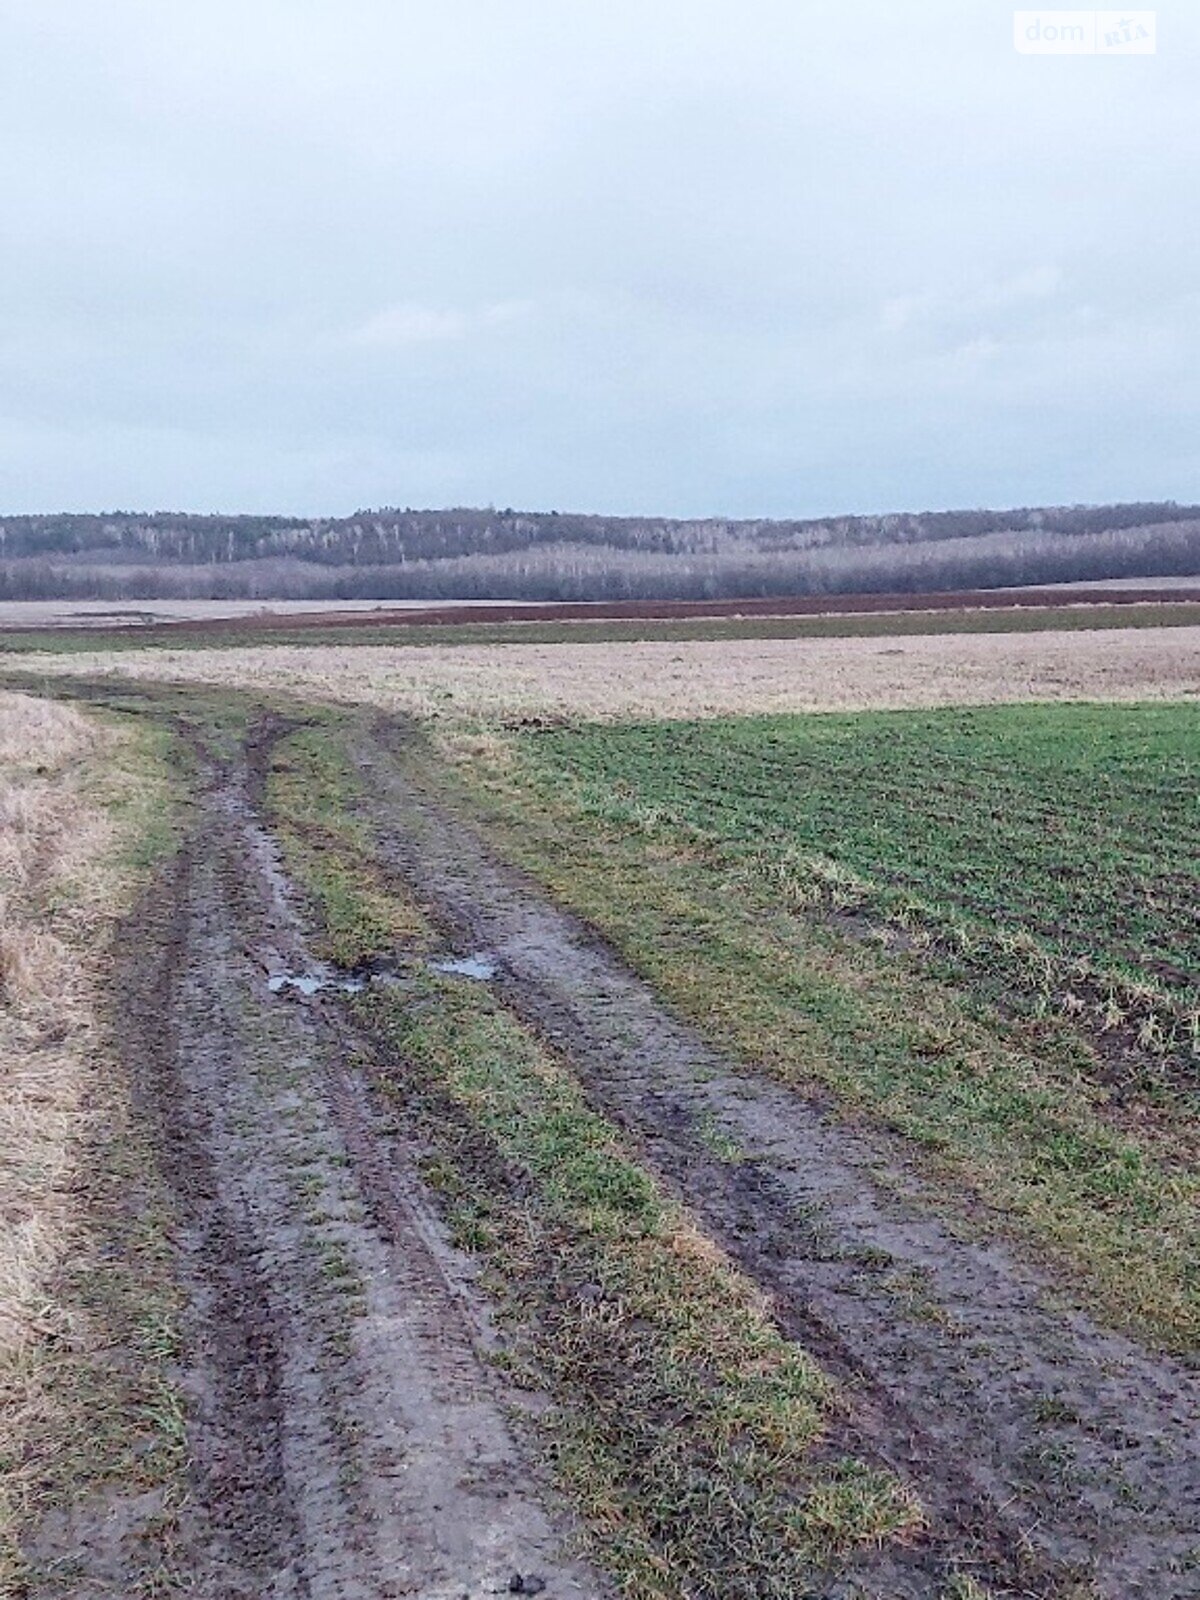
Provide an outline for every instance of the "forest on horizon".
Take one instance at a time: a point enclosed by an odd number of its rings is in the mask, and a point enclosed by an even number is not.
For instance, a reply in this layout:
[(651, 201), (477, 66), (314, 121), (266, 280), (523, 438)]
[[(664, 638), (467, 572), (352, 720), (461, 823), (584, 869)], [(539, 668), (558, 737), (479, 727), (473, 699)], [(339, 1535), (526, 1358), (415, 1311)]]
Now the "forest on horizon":
[(0, 516), (0, 599), (463, 599), (562, 600), (714, 599), (853, 592), (909, 592), (1200, 574), (1200, 505), (1142, 502), (1118, 505), (925, 512), (799, 520), (674, 519), (468, 508), (437, 510), (384, 508), (337, 519), (118, 512)]

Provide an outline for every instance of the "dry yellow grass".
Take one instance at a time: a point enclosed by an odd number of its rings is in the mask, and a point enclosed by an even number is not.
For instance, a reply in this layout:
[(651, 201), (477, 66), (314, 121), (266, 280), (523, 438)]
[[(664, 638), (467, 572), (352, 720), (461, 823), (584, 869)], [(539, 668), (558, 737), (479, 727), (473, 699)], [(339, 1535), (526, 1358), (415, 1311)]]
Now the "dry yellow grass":
[(3, 694), (0, 698), (0, 767), (25, 770), (57, 767), (69, 760), (78, 759), (94, 747), (99, 736), (96, 727), (74, 708), (56, 702), (37, 699), (24, 695)]
[(54, 1278), (77, 1233), (79, 1201), (74, 1185), (75, 1158), (93, 1117), (104, 1112), (96, 1092), (106, 1062), (97, 1022), (104, 938), (128, 898), (117, 860), (122, 831), (88, 789), (121, 735), (62, 705), (0, 693), (0, 1068), (0, 1213), (4, 1225), (0, 1257), (0, 1588), (17, 1569), (16, 1530), (30, 1486), (26, 1456), (30, 1438), (51, 1426), (61, 1401), (48, 1382), (42, 1361), (50, 1342), (79, 1337), (70, 1312), (56, 1300)]
[(593, 718), (684, 717), (761, 712), (926, 707), (1031, 700), (1128, 700), (1184, 698), (1200, 694), (1200, 627), (1162, 629), (893, 637), (425, 647), (267, 647), (173, 651), (157, 650), (38, 657), (38, 668), (49, 673), (103, 674), (290, 691), (311, 699), (374, 703), (423, 716), (511, 717), (545, 715)]

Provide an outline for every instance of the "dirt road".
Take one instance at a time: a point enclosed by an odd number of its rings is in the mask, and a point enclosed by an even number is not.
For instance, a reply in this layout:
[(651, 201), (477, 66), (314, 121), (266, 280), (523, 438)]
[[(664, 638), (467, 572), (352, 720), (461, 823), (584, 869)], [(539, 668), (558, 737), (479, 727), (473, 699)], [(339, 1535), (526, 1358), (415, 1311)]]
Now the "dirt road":
[[(322, 970), (306, 948), (304, 920), (262, 816), (260, 782), (274, 731), (229, 754), (193, 734), (198, 780), (187, 845), (132, 923), (120, 957), (120, 1033), (177, 1202), (179, 1268), (189, 1303), (181, 1379), (190, 1403), (191, 1493), (179, 1512), (174, 1562), (199, 1600), (383, 1600), (545, 1592), (548, 1600), (607, 1594), (604, 1579), (572, 1555), (572, 1525), (538, 1468), (523, 1403), (488, 1356), (498, 1346), (483, 1286), (448, 1239), (401, 1125), (374, 1097), (371, 1049), (334, 991), (307, 999), (282, 980)], [(830, 1110), (722, 1060), (598, 939), (512, 870), (415, 770), (397, 725), (347, 712), (346, 725), (386, 872), (411, 885), (460, 948), (487, 953), (504, 1003), (546, 1038), (641, 1155), (773, 1300), (782, 1328), (816, 1355), (849, 1394), (852, 1442), (914, 1485), (930, 1515), (930, 1532), (906, 1567), (903, 1593), (941, 1600), (950, 1551), (1011, 1596), (1099, 1595), (1108, 1600), (1186, 1600), (1200, 1595), (1200, 1384), (1177, 1363), (1093, 1324), (1047, 1277), (1003, 1247), (951, 1228), (894, 1143), (840, 1123)], [(115, 1498), (47, 1528), (35, 1553), (60, 1569), (35, 1596), (130, 1596), (145, 1591), (144, 1532), (163, 1507)], [(901, 1592), (827, 1586), (817, 1596)]]
[[(174, 1542), (171, 1581), (202, 1600), (387, 1600), (403, 1596), (460, 1600), (514, 1590), (562, 1597), (602, 1595), (603, 1584), (565, 1553), (566, 1522), (541, 1496), (511, 1417), (516, 1399), (485, 1359), (492, 1340), (484, 1301), (462, 1256), (448, 1246), (396, 1129), (382, 1125), (352, 1057), (355, 1042), (345, 1019), (286, 990), (271, 993), (270, 976), (311, 969), (274, 849), (248, 805), (244, 761), (221, 762), (196, 744), (204, 776), (188, 841), (168, 884), (156, 886), (130, 927), (119, 970), (121, 1032), (178, 1206), (180, 1267), (190, 1306), (184, 1331), (193, 1483)], [(44, 1593), (126, 1597), (147, 1592), (143, 1536), (162, 1506), (116, 1496), (65, 1525), (56, 1519), (35, 1552), (55, 1575)]]

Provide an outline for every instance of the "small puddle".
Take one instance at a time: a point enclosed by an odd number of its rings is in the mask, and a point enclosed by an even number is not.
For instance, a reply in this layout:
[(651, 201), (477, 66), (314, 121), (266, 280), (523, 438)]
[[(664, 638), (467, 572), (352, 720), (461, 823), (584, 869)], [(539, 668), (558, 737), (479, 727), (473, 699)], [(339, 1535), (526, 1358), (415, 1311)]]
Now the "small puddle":
[[(318, 967), (299, 972), (276, 972), (269, 974), (266, 985), (272, 995), (290, 993), (309, 998), (324, 994), (359, 994), (373, 985), (395, 983), (399, 975), (394, 966), (381, 963), (377, 967), (363, 968), (351, 973)], [(488, 981), (496, 976), (498, 963), (486, 953), (474, 953), (468, 956), (431, 959), (426, 963), (430, 970), (442, 974), (462, 977), (476, 981)]]
[(497, 970), (497, 961), (486, 955), (478, 953), (466, 957), (431, 960), (429, 964), (432, 970), (444, 974), (460, 976), (480, 981), (486, 981), (494, 978)]
[(323, 992), (331, 992), (351, 994), (361, 992), (366, 986), (366, 979), (351, 976), (314, 974), (310, 973), (297, 975), (287, 974), (275, 974), (268, 978), (268, 989), (273, 995), (292, 990), (308, 998)]

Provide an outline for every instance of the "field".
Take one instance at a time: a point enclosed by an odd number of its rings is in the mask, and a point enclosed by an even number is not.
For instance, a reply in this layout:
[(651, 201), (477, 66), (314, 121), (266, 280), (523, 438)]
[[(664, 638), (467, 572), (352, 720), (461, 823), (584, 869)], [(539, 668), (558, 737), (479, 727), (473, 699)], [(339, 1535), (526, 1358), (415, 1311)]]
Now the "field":
[[(0, 601), (0, 628), (23, 632), (45, 629), (109, 631), (122, 628), (141, 630), (163, 624), (184, 622), (203, 625), (236, 620), (254, 623), (282, 618), (393, 612), (427, 608), (425, 602), (404, 600), (347, 600), (335, 602), (299, 599), (283, 602), (244, 599), (200, 600), (150, 598), (141, 600), (111, 601), (54, 599)], [(1156, 579), (1152, 585), (1156, 592), (1200, 587), (1195, 581)], [(464, 602), (449, 601), (440, 603), (449, 608)], [(487, 606), (487, 602), (475, 602), (474, 606)]]
[(444, 604), (433, 609), (400, 602), (352, 607), (316, 602), (290, 604), (274, 611), (246, 602), (180, 602), (158, 611), (57, 610), (51, 601), (0, 604), (0, 654), (141, 650), (226, 650), (259, 646), (386, 645), (391, 647), (632, 642), (659, 639), (664, 641), (841, 638), (1184, 627), (1200, 625), (1200, 587), (1190, 586), (1123, 591), (1113, 600), (1105, 590), (1024, 591), (924, 596), (916, 609), (896, 595), (834, 596), (788, 601), (527, 605)]
[(28, 1600), (122, 1596), (624, 1596), (631, 1600), (1179, 1600), (1200, 1596), (1200, 1297), (1197, 1079), (1200, 1055), (1200, 627), (1126, 616), (990, 632), (907, 614), (831, 638), (825, 618), (659, 620), (418, 629), (384, 645), (366, 628), (299, 640), (14, 642), (0, 715), (5, 784), (3, 964), (16, 1098), (0, 1131), (11, 1234), (0, 1267), (6, 1421), (0, 1465), (7, 1590)]
[(633, 816), (649, 815), (717, 846), (727, 861), (787, 879), (790, 894), (802, 901), (810, 895), (883, 921), (910, 922), (919, 914), (933, 935), (955, 928), (969, 945), (995, 945), (1025, 935), (1064, 973), (1085, 959), (1098, 981), (1160, 984), (1174, 993), (1200, 979), (1200, 926), (1190, 877), (1179, 867), (1200, 857), (1200, 706), (1140, 704), (1123, 711), (1100, 705), (940, 711), (931, 714), (756, 718), (545, 733), (530, 745), (543, 779), (609, 806), (620, 796)]
[(990, 634), (885, 635), (868, 638), (754, 638), (736, 641), (655, 639), (622, 644), (429, 645), (419, 649), (370, 645), (264, 646), (218, 650), (138, 650), (32, 655), (26, 659), (38, 674), (103, 675), (231, 688), (252, 682), (264, 690), (355, 704), (366, 701), (395, 712), (430, 717), (503, 719), (660, 717), (985, 704), (1027, 700), (1140, 700), (1200, 696), (1200, 627)]
[[(1194, 1094), (1200, 1002), (1194, 863), (1200, 859), (1196, 791), (1200, 714), (1194, 707), (1037, 707), (920, 715), (760, 719), (543, 733), (523, 739), (517, 761), (525, 779), (508, 821), (523, 862), (607, 934), (665, 993), (753, 1066), (791, 1083), (820, 1084), (904, 1131), (1007, 1215), (1082, 1267), (1086, 1290), (1152, 1335), (1189, 1350), (1200, 1330), (1195, 1292)], [(536, 847), (524, 823), (531, 791), (556, 820)], [(594, 866), (548, 841), (591, 835)], [(706, 935), (681, 952), (673, 921)], [(638, 841), (653, 870), (628, 865), (628, 840)]]

